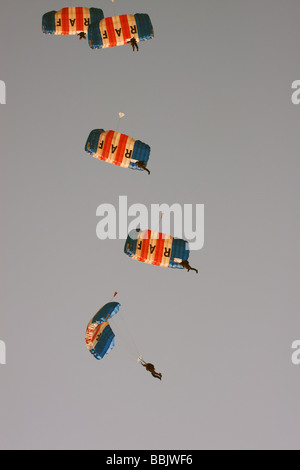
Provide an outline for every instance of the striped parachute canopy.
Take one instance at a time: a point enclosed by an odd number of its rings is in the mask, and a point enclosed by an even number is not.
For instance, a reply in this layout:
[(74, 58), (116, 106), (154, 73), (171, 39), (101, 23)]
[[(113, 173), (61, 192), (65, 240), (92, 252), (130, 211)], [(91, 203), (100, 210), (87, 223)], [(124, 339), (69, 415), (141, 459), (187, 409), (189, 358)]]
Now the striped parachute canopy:
[(87, 326), (85, 339), (87, 347), (97, 360), (101, 359), (108, 353), (113, 349), (115, 343), (114, 338), (115, 336), (108, 322), (108, 320), (114, 316), (119, 310), (120, 304), (117, 302), (109, 302), (102, 307), (91, 320)]
[(164, 234), (149, 230), (144, 231), (134, 230), (128, 234), (128, 236), (125, 244), (124, 251), (127, 255), (136, 260), (157, 266), (184, 269), (180, 264), (183, 261), (188, 260), (190, 251), (188, 242), (182, 239), (172, 237)]
[(105, 131), (102, 129), (96, 129), (91, 131), (88, 137), (85, 147), (85, 151), (87, 152), (95, 158), (123, 167), (142, 171), (142, 168), (137, 167), (137, 162), (141, 162), (146, 166), (149, 159), (150, 149), (149, 145), (120, 133), (111, 130)]
[(106, 48), (128, 44), (131, 39), (135, 38), (136, 42), (151, 39), (154, 35), (153, 27), (150, 18), (148, 14), (140, 13), (142, 14), (116, 16), (103, 19), (97, 23), (91, 24), (88, 29), (88, 39), (90, 47), (94, 49)]
[(104, 17), (102, 9), (81, 7), (67, 7), (57, 11), (51, 11), (43, 15), (42, 20), (42, 29), (44, 34), (65, 35), (76, 35), (80, 33), (88, 33), (88, 26), (95, 22), (98, 24)]

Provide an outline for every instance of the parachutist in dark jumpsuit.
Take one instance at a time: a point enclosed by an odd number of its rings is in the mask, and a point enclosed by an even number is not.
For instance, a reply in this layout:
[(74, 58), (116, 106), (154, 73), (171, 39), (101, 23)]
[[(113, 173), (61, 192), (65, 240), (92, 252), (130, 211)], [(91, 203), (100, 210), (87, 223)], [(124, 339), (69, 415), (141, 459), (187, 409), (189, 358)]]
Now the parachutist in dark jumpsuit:
[(136, 47), (137, 52), (139, 49), (136, 39), (133, 36), (128, 42), (131, 44), (133, 52), (134, 51)]
[(136, 165), (137, 166), (143, 170), (148, 172), (149, 176), (150, 174), (150, 173), (149, 169), (147, 169), (144, 162), (142, 161), (138, 161), (135, 163)]
[(188, 273), (191, 270), (196, 271), (194, 272), (198, 273), (198, 270), (194, 268), (192, 268), (189, 264), (188, 260), (184, 260), (180, 263), (179, 263), (180, 265), (186, 269), (187, 269)]
[(83, 39), (88, 39), (86, 37), (86, 33), (85, 32), (81, 32), (78, 34), (77, 35), (81, 41), (82, 38)]
[(150, 372), (153, 377), (158, 378), (161, 380), (162, 376), (162, 374), (155, 371), (155, 368), (153, 364), (149, 363), (147, 363), (143, 360), (141, 360), (141, 362), (142, 366), (146, 368), (146, 370)]

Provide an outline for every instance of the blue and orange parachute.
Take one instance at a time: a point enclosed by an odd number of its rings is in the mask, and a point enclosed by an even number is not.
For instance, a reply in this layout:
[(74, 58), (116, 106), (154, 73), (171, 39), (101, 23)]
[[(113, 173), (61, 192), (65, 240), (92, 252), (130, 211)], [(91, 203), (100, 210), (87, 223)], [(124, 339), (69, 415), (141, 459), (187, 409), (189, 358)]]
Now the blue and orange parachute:
[(51, 11), (44, 14), (42, 18), (42, 29), (44, 34), (65, 35), (77, 35), (81, 33), (88, 34), (88, 27), (93, 23), (99, 23), (104, 17), (103, 10), (98, 8), (76, 7), (67, 7), (57, 11)]
[(95, 158), (124, 168), (128, 168), (142, 171), (142, 167), (138, 166), (140, 161), (145, 168), (149, 160), (150, 150), (150, 146), (139, 140), (135, 140), (127, 135), (119, 133), (113, 130), (105, 131), (102, 129), (95, 129), (90, 132), (84, 150)]
[(190, 252), (189, 243), (185, 240), (177, 238), (154, 231), (149, 230), (141, 231), (137, 229), (129, 233), (124, 246), (124, 253), (134, 259), (145, 263), (163, 267), (184, 269), (182, 263), (188, 260)]
[(138, 42), (153, 38), (154, 34), (153, 27), (149, 15), (144, 13), (141, 13), (133, 15), (124, 15), (105, 18), (90, 25), (88, 29), (88, 38), (89, 46), (93, 49), (107, 48), (128, 44), (133, 37)]
[(97, 360), (101, 359), (112, 350), (115, 344), (115, 336), (109, 324), (108, 320), (118, 313), (120, 306), (119, 302), (109, 302), (102, 307), (94, 316), (89, 323), (87, 327), (85, 337), (86, 345), (89, 350), (94, 356)]
[[(119, 312), (120, 304), (117, 302), (110, 302), (106, 304), (96, 313), (87, 326), (85, 338), (86, 345), (91, 354), (98, 360), (100, 360), (113, 349), (115, 342), (115, 336), (108, 322), (109, 319)], [(155, 371), (154, 365), (146, 362), (138, 351), (134, 351), (135, 358), (155, 377), (161, 380), (162, 374)], [(133, 343), (134, 349), (136, 348), (134, 341)], [(116, 291), (113, 297), (117, 295)]]

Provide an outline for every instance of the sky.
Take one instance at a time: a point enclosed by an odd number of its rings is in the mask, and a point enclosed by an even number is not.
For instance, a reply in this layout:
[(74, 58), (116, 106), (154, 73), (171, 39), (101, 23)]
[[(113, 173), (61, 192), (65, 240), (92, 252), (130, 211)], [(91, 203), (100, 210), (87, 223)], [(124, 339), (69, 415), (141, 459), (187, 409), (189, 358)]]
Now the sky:
[[(6, 83), (6, 104), (0, 104), (1, 295), (0, 338), (6, 345), (6, 365), (0, 365), (0, 449), (200, 450), (231, 449), (299, 449), (300, 367), (291, 363), (293, 341), (300, 339), (299, 160), (299, 129), (300, 107), (291, 103), (292, 82), (300, 78), (298, 56), (300, 3), (296, 0), (139, 0), (93, 1), (89, 5), (55, 0), (1, 1), (0, 30), (0, 79)], [(204, 248), (191, 252), (190, 262), (200, 273), (150, 266), (131, 259), (123, 253), (124, 240), (100, 240), (96, 233), (98, 205), (113, 204), (118, 212), (119, 196), (127, 196), (129, 206), (138, 202), (150, 209), (153, 203), (205, 205)], [(141, 43), (138, 53), (125, 46), (102, 50), (90, 50), (88, 41), (42, 34), (41, 23), (43, 13), (72, 5), (103, 8), (104, 15), (149, 13), (156, 37)], [(83, 150), (89, 133), (94, 128), (113, 129), (150, 144), (150, 174), (128, 170), (93, 159)], [(116, 335), (116, 346), (102, 361), (96, 361), (85, 346), (86, 325), (101, 306), (108, 302), (116, 290), (121, 310), (111, 323)], [(162, 381), (156, 380), (138, 364), (136, 350), (162, 374)], [(120, 122), (118, 112), (126, 113)]]

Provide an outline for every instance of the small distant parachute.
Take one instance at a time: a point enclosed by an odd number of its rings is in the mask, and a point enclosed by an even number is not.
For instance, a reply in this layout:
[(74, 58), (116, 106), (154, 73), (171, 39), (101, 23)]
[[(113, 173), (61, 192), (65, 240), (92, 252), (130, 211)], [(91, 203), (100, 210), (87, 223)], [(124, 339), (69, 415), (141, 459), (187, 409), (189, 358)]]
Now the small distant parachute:
[(108, 320), (114, 316), (119, 311), (120, 305), (118, 302), (109, 302), (102, 307), (91, 320), (87, 326), (85, 339), (87, 347), (97, 360), (101, 359), (112, 350), (115, 344), (114, 338), (115, 336), (108, 322)]
[(89, 46), (93, 49), (107, 48), (129, 44), (130, 40), (134, 38), (138, 42), (153, 38), (154, 34), (153, 27), (149, 15), (144, 13), (132, 15), (124, 15), (105, 18), (96, 23), (91, 24), (88, 29), (88, 38)]
[(43, 15), (42, 20), (42, 29), (44, 34), (65, 35), (78, 35), (82, 33), (88, 34), (88, 27), (93, 23), (97, 24), (104, 18), (103, 9), (82, 7), (67, 7), (57, 11), (51, 11)]
[(138, 140), (136, 140), (124, 134), (119, 133), (113, 130), (105, 131), (102, 129), (95, 129), (90, 132), (85, 147), (85, 151), (97, 159), (105, 161), (124, 168), (128, 168), (142, 171), (145, 170), (149, 172), (146, 168), (150, 153), (150, 146)]
[(150, 230), (141, 231), (137, 229), (130, 232), (125, 243), (124, 249), (124, 253), (136, 260), (157, 266), (182, 269), (185, 267), (180, 264), (188, 260), (190, 252), (188, 242), (184, 240)]

